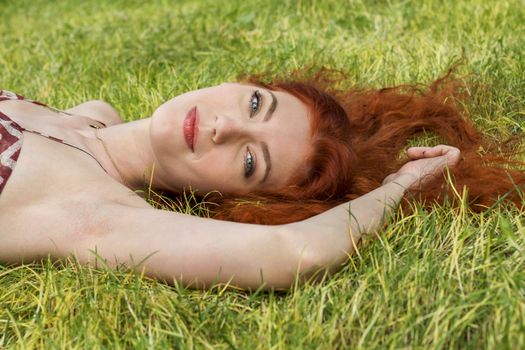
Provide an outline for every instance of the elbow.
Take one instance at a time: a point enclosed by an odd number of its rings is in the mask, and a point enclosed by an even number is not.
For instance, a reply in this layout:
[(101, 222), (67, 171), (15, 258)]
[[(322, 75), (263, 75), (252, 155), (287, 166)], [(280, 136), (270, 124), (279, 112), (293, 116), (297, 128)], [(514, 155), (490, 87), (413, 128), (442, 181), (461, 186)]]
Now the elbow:
[(297, 277), (306, 277), (311, 276), (326, 268), (328, 265), (322, 255), (316, 247), (308, 245), (302, 247), (297, 247), (294, 255), (295, 259), (296, 273)]
[(348, 260), (349, 256), (355, 252), (356, 248), (360, 241), (361, 235), (354, 235), (349, 232), (345, 235), (338, 226), (332, 228), (328, 226), (319, 227), (312, 230), (310, 226), (306, 226), (302, 225), (287, 225), (281, 226), (281, 240), (288, 253), (289, 268), (293, 269), (293, 276), (291, 284), (299, 282), (314, 281), (321, 279), (327, 275), (335, 272), (341, 268)]
[(327, 273), (333, 271), (334, 262), (331, 256), (323, 251), (322, 247), (308, 240), (305, 240), (303, 235), (284, 229), (281, 233), (283, 237), (282, 241), (285, 242), (282, 246), (285, 250), (282, 254), (287, 257), (287, 262), (286, 266), (281, 265), (280, 268), (286, 270), (286, 277), (281, 286), (288, 289), (297, 284), (302, 284), (306, 282), (312, 282), (320, 279)]

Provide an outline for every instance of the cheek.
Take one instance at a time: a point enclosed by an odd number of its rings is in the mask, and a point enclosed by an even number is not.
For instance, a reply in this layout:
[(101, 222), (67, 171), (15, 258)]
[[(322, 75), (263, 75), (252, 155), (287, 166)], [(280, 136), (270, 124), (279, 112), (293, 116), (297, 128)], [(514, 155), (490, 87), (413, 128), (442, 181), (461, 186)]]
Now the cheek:
[(242, 165), (239, 161), (218, 152), (210, 152), (216, 154), (210, 154), (200, 159), (199, 160), (192, 169), (192, 182), (198, 187), (207, 191), (217, 190), (223, 192), (232, 192), (239, 191), (242, 185)]
[(211, 151), (202, 157), (199, 158), (195, 165), (196, 173), (203, 177), (212, 179), (217, 178), (223, 179), (227, 176), (227, 180), (236, 174), (236, 170), (239, 174), (242, 169), (242, 165), (236, 158), (225, 152), (217, 152)]

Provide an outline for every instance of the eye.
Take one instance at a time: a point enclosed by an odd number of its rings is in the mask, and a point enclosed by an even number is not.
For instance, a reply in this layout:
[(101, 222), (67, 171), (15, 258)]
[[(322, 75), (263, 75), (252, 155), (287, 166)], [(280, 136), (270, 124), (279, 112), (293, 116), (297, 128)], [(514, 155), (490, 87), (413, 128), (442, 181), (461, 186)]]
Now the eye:
[(260, 109), (262, 102), (262, 97), (259, 91), (257, 89), (252, 95), (250, 99), (249, 109), (250, 113), (250, 118), (252, 118)]
[(245, 178), (248, 178), (254, 173), (255, 169), (255, 158), (248, 147), (247, 146), (246, 151), (244, 158), (244, 174)]

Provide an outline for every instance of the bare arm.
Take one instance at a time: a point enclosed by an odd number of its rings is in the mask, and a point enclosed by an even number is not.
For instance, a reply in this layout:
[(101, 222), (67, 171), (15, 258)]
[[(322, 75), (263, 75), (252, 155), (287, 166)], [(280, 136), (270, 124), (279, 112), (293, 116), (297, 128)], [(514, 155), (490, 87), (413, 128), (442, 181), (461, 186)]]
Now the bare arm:
[(445, 145), (440, 145), (433, 147), (413, 147), (406, 150), (410, 161), (395, 173), (388, 176), (383, 182), (382, 186), (350, 202), (338, 206), (326, 212), (306, 220), (288, 225), (291, 231), (290, 235), (297, 244), (298, 248), (306, 252), (308, 257), (313, 257), (308, 260), (309, 265), (305, 265), (300, 272), (306, 273), (322, 269), (336, 270), (355, 250), (356, 245), (364, 234), (377, 231), (391, 212), (397, 205), (407, 189), (418, 188), (428, 181), (442, 174), (445, 168), (454, 166), (460, 160), (460, 152), (457, 148)]
[[(377, 231), (386, 216), (402, 197), (406, 189), (416, 185), (429, 175), (441, 173), (445, 166), (454, 164), (459, 157), (459, 150), (443, 145), (437, 148), (420, 148), (408, 154), (413, 160), (391, 176), (388, 183), (361, 197), (306, 220), (286, 225), (270, 226), (244, 224), (206, 219), (153, 209), (142, 205), (132, 206), (101, 200), (98, 196), (73, 198), (44, 206), (24, 207), (16, 213), (0, 212), (0, 221), (10, 224), (18, 234), (8, 235), (1, 243), (2, 261), (15, 261), (34, 259), (50, 254), (55, 257), (64, 257), (75, 254), (81, 262), (94, 264), (97, 256), (106, 260), (111, 267), (121, 264), (143, 270), (149, 275), (169, 281), (176, 279), (195, 288), (208, 287), (216, 283), (227, 283), (244, 288), (290, 288), (298, 274), (307, 274), (320, 268), (336, 268), (352, 253), (364, 233)], [(30, 232), (23, 236), (20, 232)]]
[(315, 257), (310, 266), (306, 266), (302, 272), (315, 272), (316, 270), (328, 268), (332, 270), (337, 269), (355, 250), (363, 235), (376, 232), (383, 224), (385, 220), (397, 206), (407, 189), (413, 185), (416, 179), (407, 173), (398, 177), (393, 181), (382, 186), (356, 199), (333, 208), (326, 212), (303, 221), (295, 223), (289, 225), (296, 241), (301, 242), (299, 246), (311, 256)]
[(297, 275), (342, 263), (353, 252), (363, 233), (373, 231), (382, 223), (385, 216), (403, 195), (404, 191), (413, 181), (413, 177), (403, 176), (396, 181), (385, 185), (349, 203), (339, 206), (312, 218), (293, 224), (274, 226), (252, 225), (206, 219), (164, 211), (110, 204), (96, 208), (106, 214), (100, 220), (97, 231), (86, 236), (72, 247), (81, 262), (94, 264), (95, 254), (107, 260), (110, 265), (123, 264), (145, 269), (146, 274), (169, 281), (175, 278), (192, 287), (208, 287), (216, 283), (229, 283), (244, 288), (256, 289), (262, 285), (266, 288), (290, 288)]

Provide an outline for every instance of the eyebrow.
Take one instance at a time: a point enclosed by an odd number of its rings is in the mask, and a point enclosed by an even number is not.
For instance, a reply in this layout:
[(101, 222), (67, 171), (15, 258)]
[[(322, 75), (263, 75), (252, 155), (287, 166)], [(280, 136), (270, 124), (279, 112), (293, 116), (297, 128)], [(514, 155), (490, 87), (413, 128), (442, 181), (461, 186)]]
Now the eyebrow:
[[(266, 166), (264, 176), (260, 182), (261, 184), (265, 182), (269, 175), (271, 170), (271, 159), (269, 150), (266, 142), (261, 142), (261, 146)], [(266, 123), (272, 116), (277, 107), (277, 99), (271, 90), (266, 91), (271, 95), (272, 101), (270, 106), (263, 120)]]
[(264, 175), (261, 181), (260, 182), (261, 184), (265, 182), (269, 175), (271, 168), (271, 161), (270, 154), (268, 148), (268, 144), (267, 146), (266, 142), (260, 142), (263, 153), (264, 158), (266, 166)]
[(264, 118), (263, 117), (263, 121), (267, 121), (273, 116), (273, 112), (276, 110), (277, 106), (277, 100), (275, 96), (271, 90), (267, 90), (267, 92), (271, 95), (272, 99), (272, 102)]

